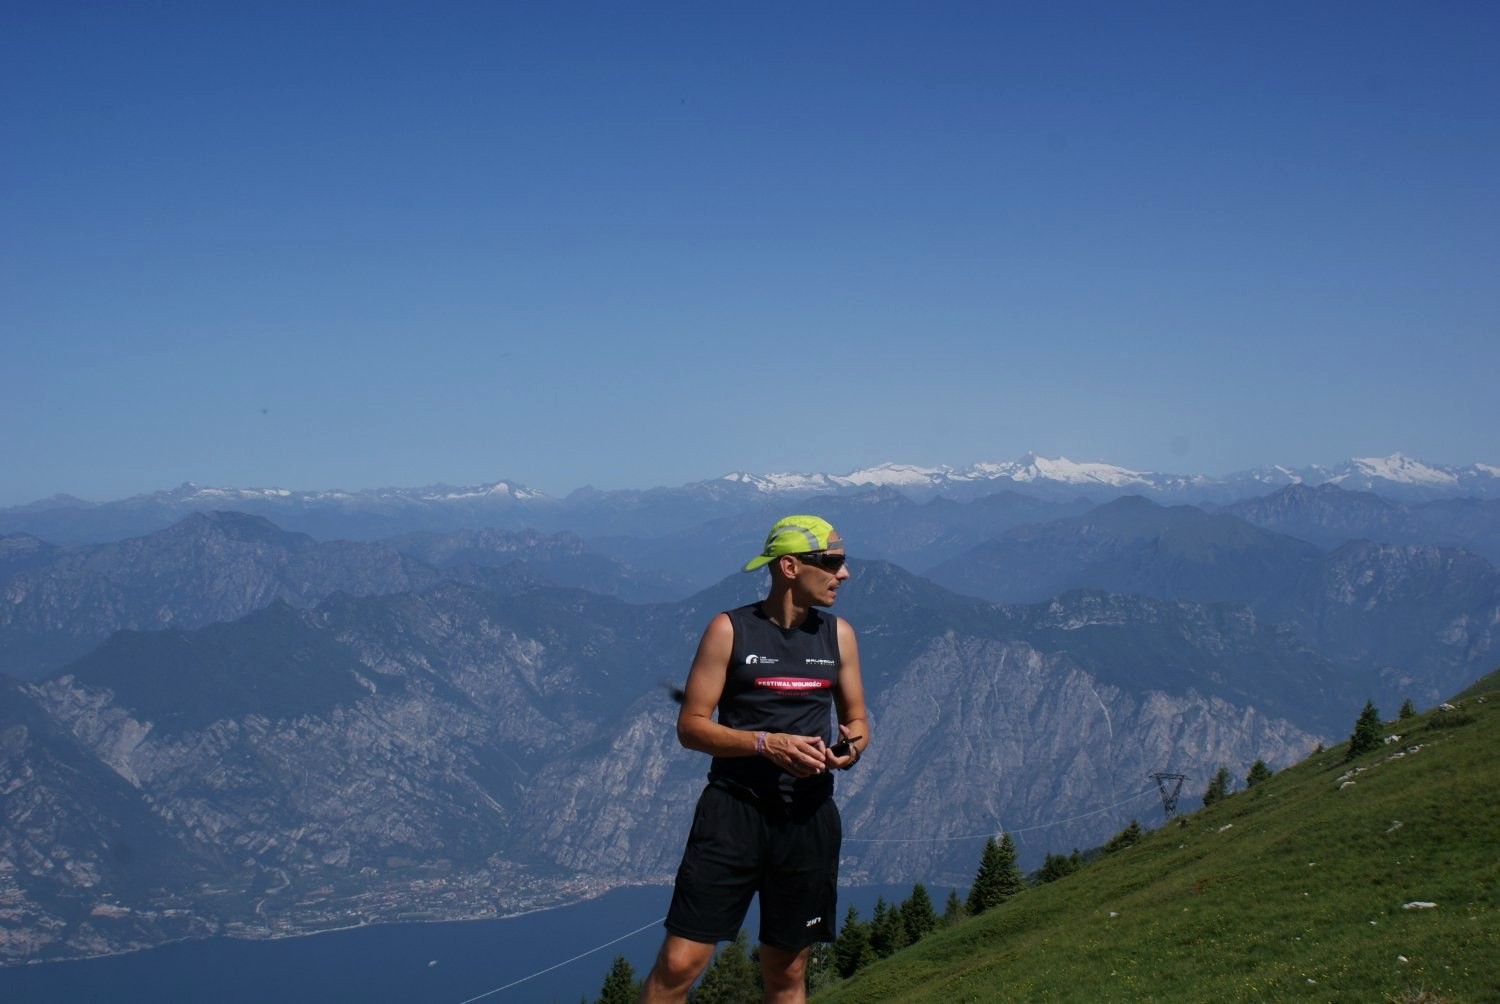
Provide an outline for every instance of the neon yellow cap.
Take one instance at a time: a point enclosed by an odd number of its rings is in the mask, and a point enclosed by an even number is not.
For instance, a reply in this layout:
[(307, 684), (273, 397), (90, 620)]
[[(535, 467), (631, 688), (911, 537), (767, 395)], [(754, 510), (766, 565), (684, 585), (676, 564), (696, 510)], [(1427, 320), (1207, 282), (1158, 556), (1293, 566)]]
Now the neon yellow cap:
[(775, 523), (767, 537), (763, 551), (744, 565), (743, 571), (748, 572), (763, 566), (776, 558), (784, 555), (826, 550), (831, 546), (836, 547), (842, 546), (842, 541), (829, 542), (835, 530), (827, 521), (813, 515), (792, 515), (783, 518)]

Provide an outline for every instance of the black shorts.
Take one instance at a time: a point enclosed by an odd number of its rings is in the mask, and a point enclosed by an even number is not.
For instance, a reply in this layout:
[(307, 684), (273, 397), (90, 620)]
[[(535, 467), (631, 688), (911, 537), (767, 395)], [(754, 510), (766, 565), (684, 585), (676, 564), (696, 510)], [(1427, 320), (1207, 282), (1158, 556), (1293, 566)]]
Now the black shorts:
[(816, 942), (834, 940), (841, 819), (831, 796), (812, 806), (767, 812), (748, 797), (711, 783), (700, 796), (678, 874), (665, 926), (669, 933), (703, 944), (732, 940), (741, 928), (753, 895), (759, 893), (761, 918), (759, 942), (788, 951), (798, 951)]

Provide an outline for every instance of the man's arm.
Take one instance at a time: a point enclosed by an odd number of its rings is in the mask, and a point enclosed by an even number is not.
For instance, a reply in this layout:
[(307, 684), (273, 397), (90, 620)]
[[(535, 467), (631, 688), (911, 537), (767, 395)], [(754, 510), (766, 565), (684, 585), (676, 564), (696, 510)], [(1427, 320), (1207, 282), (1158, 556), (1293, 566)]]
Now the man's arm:
[(840, 668), (834, 691), (834, 697), (839, 723), (839, 739), (857, 736), (864, 737), (851, 744), (851, 753), (846, 757), (835, 757), (831, 751), (825, 751), (825, 765), (830, 768), (847, 767), (856, 761), (870, 742), (870, 731), (865, 704), (858, 649), (853, 628), (840, 617), (837, 623), (840, 659)]
[[(720, 613), (710, 622), (703, 635), (689, 672), (677, 724), (678, 741), (686, 748), (714, 756), (729, 757), (756, 755), (757, 732), (731, 729), (714, 721), (713, 714), (723, 694), (733, 642), (733, 628), (726, 614)], [(760, 753), (794, 776), (804, 777), (823, 771), (825, 750), (820, 737), (766, 733)]]

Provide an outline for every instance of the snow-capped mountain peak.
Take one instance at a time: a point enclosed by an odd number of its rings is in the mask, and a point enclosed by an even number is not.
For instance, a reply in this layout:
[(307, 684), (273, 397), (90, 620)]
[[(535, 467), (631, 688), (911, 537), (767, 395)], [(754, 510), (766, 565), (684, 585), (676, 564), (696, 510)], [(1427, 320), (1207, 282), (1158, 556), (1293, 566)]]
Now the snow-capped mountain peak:
[(443, 501), (506, 498), (522, 500), (539, 500), (547, 497), (542, 493), (537, 492), (518, 484), (501, 480), (492, 484), (456, 488), (444, 485), (422, 490), (425, 494), (421, 496), (424, 500)]
[(744, 485), (764, 493), (773, 493), (811, 491), (824, 491), (837, 486), (829, 476), (821, 474), (809, 474), (790, 472), (776, 473), (760, 475), (739, 471), (724, 475), (719, 482)]
[(1387, 457), (1373, 458), (1355, 458), (1348, 462), (1353, 471), (1336, 475), (1328, 480), (1338, 484), (1349, 480), (1354, 470), (1366, 478), (1379, 479), (1395, 483), (1425, 486), (1447, 487), (1458, 486), (1459, 477), (1453, 472), (1437, 468), (1395, 452)]
[(1030, 452), (1011, 465), (1007, 475), (1010, 480), (1021, 482), (1044, 480), (1077, 485), (1100, 485), (1116, 488), (1135, 486), (1151, 487), (1153, 483), (1149, 475), (1126, 468), (1099, 462), (1076, 462), (1064, 457), (1049, 459)]
[(836, 476), (833, 480), (848, 485), (894, 486), (927, 485), (952, 475), (952, 469), (944, 466), (936, 467), (925, 467), (906, 464), (885, 463), (854, 471), (846, 475)]

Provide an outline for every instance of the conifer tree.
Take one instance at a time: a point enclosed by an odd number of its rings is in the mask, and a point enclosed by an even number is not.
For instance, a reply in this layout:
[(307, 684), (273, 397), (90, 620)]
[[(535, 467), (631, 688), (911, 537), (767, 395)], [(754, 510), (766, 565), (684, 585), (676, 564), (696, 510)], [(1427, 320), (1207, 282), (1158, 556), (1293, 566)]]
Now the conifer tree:
[(870, 927), (859, 920), (857, 910), (851, 905), (834, 944), (833, 955), (833, 965), (839, 976), (846, 979), (877, 958), (870, 942)]
[(1381, 718), (1372, 701), (1367, 700), (1366, 704), (1358, 718), (1349, 740), (1349, 747), (1345, 758), (1346, 762), (1372, 750), (1378, 749), (1382, 745), (1381, 734)]
[(937, 918), (930, 898), (922, 883), (916, 883), (909, 898), (901, 904), (900, 910), (901, 920), (905, 930), (907, 944), (913, 944), (937, 928)]
[(1403, 703), (1399, 712), (1399, 718), (1403, 720), (1416, 716), (1416, 710), (1411, 700), (1408, 697)]
[(1272, 772), (1262, 759), (1257, 759), (1252, 765), (1247, 774), (1246, 781), (1246, 787), (1250, 788), (1263, 781), (1268, 779), (1272, 776)]
[(1009, 833), (1004, 833), (998, 845), (993, 837), (989, 838), (982, 853), (981, 862), (966, 904), (969, 913), (976, 915), (1001, 904), (1023, 888), (1024, 882), (1016, 863), (1016, 848)]
[(882, 898), (878, 898), (875, 906), (871, 924), (870, 937), (871, 946), (878, 958), (885, 958), (904, 947), (908, 942), (899, 907), (888, 906)]
[(1229, 795), (1232, 778), (1227, 766), (1221, 766), (1214, 775), (1205, 791), (1203, 798), (1203, 806), (1207, 807), (1221, 801)]
[(1128, 848), (1140, 842), (1144, 835), (1144, 831), (1137, 820), (1132, 819), (1127, 827), (1112, 837), (1103, 845), (1102, 850), (1105, 854), (1111, 854)]
[(601, 993), (596, 1004), (634, 1004), (640, 989), (635, 979), (633, 967), (623, 955), (617, 955), (614, 960), (601, 988)]
[(966, 911), (971, 915), (977, 915), (998, 902), (994, 892), (994, 881), (993, 874), (997, 866), (998, 846), (992, 836), (987, 839), (981, 854), (981, 860), (966, 900)]
[(942, 918), (943, 926), (950, 926), (962, 918), (966, 914), (963, 902), (959, 896), (956, 888), (950, 888), (950, 892), (945, 903), (945, 908)]
[(1045, 858), (1043, 867), (1038, 874), (1039, 881), (1044, 882), (1054, 881), (1078, 870), (1082, 865), (1082, 860), (1079, 851), (1075, 848), (1070, 855), (1048, 853)]
[(697, 1004), (758, 1004), (762, 997), (761, 978), (748, 943), (747, 932), (740, 930), (733, 941), (727, 943), (718, 951), (699, 985), (692, 993), (691, 1000)]

